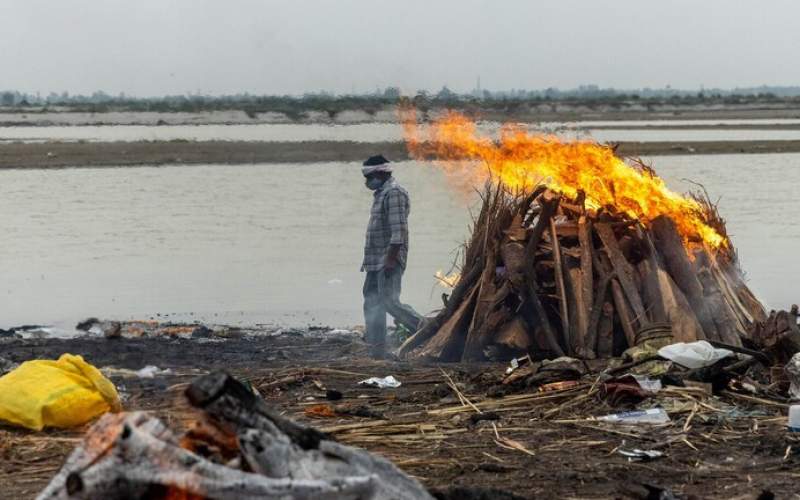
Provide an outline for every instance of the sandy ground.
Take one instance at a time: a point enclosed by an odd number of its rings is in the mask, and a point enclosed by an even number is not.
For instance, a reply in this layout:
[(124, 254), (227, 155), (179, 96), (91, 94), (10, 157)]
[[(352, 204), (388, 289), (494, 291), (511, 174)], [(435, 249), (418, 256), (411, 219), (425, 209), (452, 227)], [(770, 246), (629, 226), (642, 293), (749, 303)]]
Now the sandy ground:
[[(181, 142), (168, 142), (16, 143), (0, 144), (0, 168), (58, 168), (73, 167), (157, 165), (172, 164), (222, 164), (291, 163), (341, 161), (360, 161), (373, 154), (379, 152), (395, 160), (409, 159), (404, 143), (400, 142), (367, 143), (338, 141), (290, 142)], [(710, 141), (706, 142), (633, 142), (621, 143), (618, 152), (627, 156), (646, 156), (692, 154), (731, 154), (800, 152), (800, 141)]]
[[(795, 492), (800, 440), (785, 431), (785, 408), (780, 403), (758, 404), (736, 395), (709, 397), (678, 391), (658, 402), (673, 402), (670, 425), (623, 427), (591, 421), (585, 417), (624, 410), (626, 406), (614, 406), (590, 391), (600, 366), (591, 365), (592, 372), (573, 390), (542, 393), (535, 388), (498, 386), (505, 364), (414, 364), (366, 359), (364, 344), (356, 337), (302, 331), (273, 336), (197, 340), (180, 338), (39, 340), (1, 339), (2, 356), (18, 362), (35, 358), (54, 358), (65, 352), (80, 354), (105, 371), (122, 392), (126, 410), (148, 410), (165, 419), (178, 432), (193, 419), (181, 395), (188, 382), (201, 373), (224, 368), (251, 382), (268, 401), (292, 417), (314, 425), (339, 440), (387, 456), (434, 491), (461, 489), (448, 498), (463, 498), (463, 488), (500, 489), (521, 498), (677, 498), (647, 494), (663, 488), (680, 498), (757, 498), (766, 491), (786, 499)], [(31, 432), (0, 426), (0, 498), (30, 499), (47, 483), (85, 430)], [(357, 380), (391, 374), (404, 383), (398, 390), (380, 390), (358, 387)], [(651, 461), (631, 461), (618, 451), (636, 448), (662, 451), (664, 456)], [(149, 364), (173, 370), (171, 374), (143, 380), (131, 372)], [(306, 410), (317, 404), (328, 404), (338, 412), (334, 418), (317, 418)], [(481, 410), (481, 418), (472, 407), (459, 402), (458, 396), (446, 382), (449, 375), (462, 395)], [(326, 388), (343, 392), (344, 398), (333, 403), (324, 398)], [(343, 415), (341, 411), (361, 408), (372, 412), (367, 416)], [(482, 498), (502, 498), (497, 491)]]
[[(491, 109), (473, 104), (464, 104), (460, 110), (485, 120), (505, 122), (510, 120), (527, 123), (596, 120), (682, 120), (777, 119), (800, 118), (800, 103), (791, 101), (773, 102), (751, 102), (739, 104), (723, 104), (643, 103), (631, 101), (618, 103), (553, 101), (548, 103), (530, 103), (505, 109)], [(342, 110), (332, 115), (323, 111), (297, 110), (298, 117), (293, 119), (281, 112), (245, 112), (241, 110), (213, 110), (190, 112), (127, 111), (121, 110), (101, 112), (79, 112), (66, 107), (30, 108), (23, 112), (17, 109), (0, 108), (0, 126), (70, 126), (93, 125), (155, 125), (159, 124), (182, 125), (213, 124), (304, 123), (329, 124), (347, 124), (376, 122), (393, 123), (399, 121), (396, 106), (385, 106), (370, 113), (360, 109)], [(444, 113), (445, 108), (432, 108), (426, 112), (429, 119)]]

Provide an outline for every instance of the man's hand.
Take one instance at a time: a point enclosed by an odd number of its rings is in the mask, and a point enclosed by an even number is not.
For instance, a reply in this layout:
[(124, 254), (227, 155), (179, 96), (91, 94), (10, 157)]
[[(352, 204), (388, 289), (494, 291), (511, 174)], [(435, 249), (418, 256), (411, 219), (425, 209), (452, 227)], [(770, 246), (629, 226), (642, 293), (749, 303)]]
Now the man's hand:
[(401, 245), (397, 244), (390, 245), (390, 246), (384, 259), (384, 263), (383, 267), (385, 271), (392, 271), (397, 267), (399, 263), (398, 258), (401, 247)]

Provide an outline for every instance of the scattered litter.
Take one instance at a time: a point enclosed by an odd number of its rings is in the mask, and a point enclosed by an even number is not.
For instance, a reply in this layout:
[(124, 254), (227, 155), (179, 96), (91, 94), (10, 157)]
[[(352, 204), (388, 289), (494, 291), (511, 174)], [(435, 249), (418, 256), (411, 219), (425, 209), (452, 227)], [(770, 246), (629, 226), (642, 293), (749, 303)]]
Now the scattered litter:
[(495, 412), (484, 412), (482, 413), (474, 413), (470, 415), (469, 420), (470, 424), (474, 425), (481, 421), (500, 421), (500, 415)]
[(161, 369), (153, 365), (148, 365), (134, 373), (140, 378), (153, 378), (157, 375), (167, 375), (172, 373), (172, 369)]
[(658, 379), (652, 379), (646, 376), (631, 374), (633, 375), (629, 375), (634, 378), (640, 387), (644, 390), (654, 394), (658, 392), (662, 389), (662, 382)]
[(539, 392), (549, 392), (554, 391), (567, 390), (575, 387), (579, 385), (579, 381), (575, 380), (571, 380), (567, 381), (562, 381), (545, 384), (538, 388)]
[(36, 360), (25, 362), (9, 373), (0, 378), (0, 420), (38, 431), (46, 427), (69, 428), (79, 426), (108, 411), (120, 412), (121, 406), (119, 396), (113, 384), (101, 374), (97, 368), (84, 361), (82, 357), (70, 354), (64, 354), (57, 360)]
[(722, 359), (732, 355), (733, 351), (713, 347), (709, 342), (703, 340), (689, 343), (678, 343), (666, 346), (658, 350), (658, 355), (686, 367), (690, 369), (695, 369), (710, 366)]
[(397, 380), (394, 376), (390, 375), (382, 378), (376, 377), (372, 377), (358, 382), (359, 385), (362, 385), (380, 388), (380, 389), (391, 388), (396, 388), (401, 386), (401, 382)]
[(10, 372), (19, 366), (18, 364), (7, 359), (0, 357), (0, 376), (4, 375), (9, 372)]
[(360, 406), (353, 407), (339, 406), (335, 408), (336, 413), (340, 415), (353, 416), (365, 418), (379, 419), (380, 420), (385, 419), (385, 415), (382, 413), (374, 410), (366, 405), (358, 405)]
[(628, 458), (628, 461), (648, 461), (663, 457), (665, 453), (660, 451), (654, 450), (644, 450), (636, 448), (630, 450), (620, 449), (616, 452)]
[(602, 384), (600, 394), (609, 404), (610, 406), (615, 407), (624, 405), (629, 406), (636, 405), (656, 393), (644, 389), (632, 375), (627, 375), (620, 378), (610, 380)]
[(343, 397), (343, 393), (337, 390), (333, 389), (327, 389), (325, 398), (331, 401), (337, 401), (342, 399)]
[(325, 404), (319, 404), (317, 405), (309, 406), (304, 410), (305, 415), (309, 417), (328, 418), (336, 417), (336, 413), (333, 408), (329, 405)]
[(711, 383), (694, 381), (685, 379), (683, 382), (684, 386), (690, 388), (696, 388), (702, 390), (706, 396), (711, 396), (713, 393), (713, 387)]
[(326, 331), (326, 335), (340, 335), (344, 336), (357, 335), (356, 332), (350, 331), (352, 330), (342, 329), (334, 329), (327, 332)]
[(789, 393), (792, 399), (796, 399), (800, 400), (800, 352), (794, 354), (790, 360), (786, 365), (784, 369), (790, 383)]
[(792, 432), (800, 432), (800, 405), (791, 405), (789, 409), (788, 422), (788, 430)]
[(664, 424), (670, 422), (670, 418), (666, 411), (662, 408), (655, 408), (651, 409), (632, 411), (607, 415), (595, 418), (596, 420), (615, 423), (628, 424)]
[(531, 360), (530, 355), (519, 358), (512, 358), (509, 364), (509, 366), (506, 370), (506, 375), (509, 375), (519, 368), (523, 364), (530, 362)]

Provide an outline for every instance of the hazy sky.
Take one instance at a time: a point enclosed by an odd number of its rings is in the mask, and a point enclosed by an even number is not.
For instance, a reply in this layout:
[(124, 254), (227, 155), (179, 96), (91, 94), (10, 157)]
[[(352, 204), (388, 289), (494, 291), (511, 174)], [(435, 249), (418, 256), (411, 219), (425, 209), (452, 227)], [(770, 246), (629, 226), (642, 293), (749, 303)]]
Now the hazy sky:
[(323, 89), (337, 92), (366, 91), (395, 84), (408, 93), (420, 88), (437, 89), (445, 84), (458, 91), (472, 90), (479, 74), (484, 89), (571, 87), (586, 83), (626, 88), (670, 85), (683, 88), (800, 84), (800, 3), (796, 0), (739, 1), (735, 0), (555, 0), (545, 1), (395, 0), (277, 1), (259, 0), (0, 0), (0, 89), (86, 93), (100, 89), (113, 93), (148, 95), (191, 92), (218, 93), (298, 93)]

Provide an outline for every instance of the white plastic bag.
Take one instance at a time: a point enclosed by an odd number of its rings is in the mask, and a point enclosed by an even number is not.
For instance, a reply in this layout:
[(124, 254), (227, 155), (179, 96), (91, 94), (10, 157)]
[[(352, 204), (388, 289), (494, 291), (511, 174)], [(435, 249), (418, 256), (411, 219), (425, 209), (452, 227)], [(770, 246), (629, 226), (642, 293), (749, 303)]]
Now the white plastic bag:
[(800, 353), (796, 353), (786, 365), (784, 369), (790, 382), (789, 394), (793, 400), (800, 400)]
[(169, 369), (161, 369), (153, 365), (148, 365), (143, 368), (137, 371), (136, 370), (136, 375), (140, 378), (152, 379), (157, 375), (167, 375), (173, 372)]
[(387, 388), (396, 388), (401, 386), (401, 382), (391, 375), (381, 378), (377, 377), (373, 377), (363, 380), (358, 383), (359, 385), (363, 385), (375, 387), (382, 389)]
[(714, 364), (720, 360), (733, 354), (731, 350), (717, 348), (713, 347), (709, 342), (702, 340), (690, 343), (676, 343), (663, 347), (658, 351), (658, 355), (690, 369), (695, 369), (710, 366)]
[(623, 424), (664, 424), (670, 422), (670, 418), (667, 412), (662, 408), (651, 408), (653, 409), (631, 411), (597, 417), (596, 420), (607, 422)]

